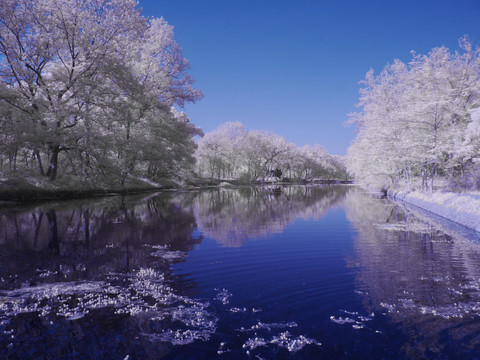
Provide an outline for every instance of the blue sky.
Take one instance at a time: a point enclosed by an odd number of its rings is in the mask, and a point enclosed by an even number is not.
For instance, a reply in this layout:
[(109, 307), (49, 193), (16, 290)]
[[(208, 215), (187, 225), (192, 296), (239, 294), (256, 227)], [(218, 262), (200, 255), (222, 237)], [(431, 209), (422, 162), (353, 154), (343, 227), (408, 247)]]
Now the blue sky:
[(196, 86), (206, 95), (199, 103), (186, 105), (185, 110), (193, 123), (207, 132), (228, 121), (240, 121), (249, 129), (266, 129), (283, 136), (289, 141), (300, 145), (320, 143), (331, 153), (343, 155), (354, 137), (354, 129), (343, 127), (348, 113), (356, 110), (355, 105), (358, 101), (359, 82), (371, 67), (379, 73), (385, 65), (397, 58), (408, 63), (411, 57), (410, 50), (425, 54), (434, 47), (443, 45), (457, 51), (459, 37), (467, 35), (476, 46), (480, 46), (480, 0), (417, 0), (375, 1), (243, 0), (139, 0), (144, 16), (163, 17), (174, 27), (176, 41), (182, 46), (185, 56), (191, 63), (190, 73), (196, 80)]

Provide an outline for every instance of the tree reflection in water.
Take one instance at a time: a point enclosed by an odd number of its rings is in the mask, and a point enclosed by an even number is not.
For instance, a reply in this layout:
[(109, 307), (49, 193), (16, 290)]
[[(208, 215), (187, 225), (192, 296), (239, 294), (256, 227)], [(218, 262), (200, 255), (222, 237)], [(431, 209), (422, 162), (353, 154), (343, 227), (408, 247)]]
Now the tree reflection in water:
[[(209, 303), (193, 299), (196, 285), (192, 280), (172, 275), (171, 264), (184, 261), (188, 252), (202, 240), (201, 232), (228, 246), (240, 246), (245, 239), (280, 231), (297, 217), (317, 219), (344, 197), (346, 187), (310, 187), (301, 186), (282, 189), (264, 187), (235, 190), (229, 189), (146, 196), (115, 197), (4, 208), (0, 210), (1, 255), (0, 278), (1, 301), (0, 306), (1, 345), (0, 358), (55, 358), (68, 354), (73, 358), (79, 354), (95, 358), (122, 358), (128, 353), (140, 358), (159, 358), (168, 353), (172, 345), (188, 344), (196, 340), (207, 341), (216, 329), (217, 318)], [(281, 346), (297, 350), (314, 341), (306, 338), (285, 337), (274, 340)]]
[(282, 232), (285, 227), (297, 218), (312, 219), (316, 220), (324, 216), (330, 208), (342, 202), (345, 194), (350, 188), (346, 186), (304, 186), (272, 187), (265, 186), (234, 189), (223, 188), (202, 192), (195, 198), (193, 209), (199, 228), (204, 235), (214, 239), (224, 246), (231, 247), (241, 247), (246, 239), (253, 239), (267, 236), (271, 234)]
[[(362, 294), (368, 312), (379, 314), (386, 313), (394, 322), (400, 326), (406, 339), (402, 349), (409, 359), (422, 359), (461, 354), (476, 353), (480, 344), (480, 251), (478, 245), (469, 236), (469, 230), (457, 228), (451, 229), (454, 225), (431, 216), (426, 216), (421, 210), (413, 208), (406, 209), (387, 200), (369, 196), (360, 190), (348, 192), (345, 199), (346, 215), (359, 232), (355, 241), (355, 254), (349, 265), (358, 269), (357, 278), (358, 292)], [(385, 334), (386, 339), (392, 335), (395, 327), (391, 327), (392, 334)]]
[[(0, 208), (0, 358), (17, 359), (72, 358), (124, 358), (128, 354), (135, 358), (156, 359), (164, 357), (201, 356), (208, 357), (260, 355), (306, 358), (318, 357), (345, 358), (357, 351), (377, 357), (400, 349), (403, 353), (392, 358), (438, 358), (474, 354), (480, 343), (480, 250), (468, 233), (412, 209), (407, 210), (387, 200), (372, 197), (356, 187), (342, 186), (290, 186), (286, 187), (221, 188), (208, 190), (86, 200)], [(283, 231), (288, 225), (290, 238), (271, 243), (281, 247), (281, 258), (273, 259), (271, 248), (250, 246), (245, 253), (256, 254), (255, 261), (265, 261), (276, 269), (252, 266), (249, 276), (268, 277), (270, 294), (276, 294), (275, 307), (257, 314), (251, 303), (235, 303), (242, 288), (229, 289), (229, 280), (242, 275), (223, 258), (227, 252), (233, 257), (243, 253), (238, 249), (245, 241), (274, 235)], [(203, 241), (203, 235), (217, 242), (214, 254), (208, 252), (206, 271), (224, 269), (219, 279), (225, 282), (209, 300), (195, 298), (203, 284), (194, 275), (173, 273), (172, 264), (184, 262), (195, 246)], [(288, 291), (298, 295), (295, 315), (279, 300), (289, 297)], [(318, 303), (331, 298), (359, 309), (339, 309), (334, 315), (330, 312), (336, 305)], [(335, 227), (330, 228), (325, 216), (335, 206)], [(308, 278), (310, 287), (293, 273), (297, 271)], [(283, 321), (282, 316), (289, 312), (295, 322)], [(308, 334), (297, 317), (308, 324)], [(250, 284), (249, 280), (238, 279), (237, 284)], [(243, 266), (250, 264), (247, 260), (234, 263)], [(293, 223), (300, 218), (311, 221)], [(294, 241), (296, 236), (309, 241)], [(346, 294), (351, 294), (351, 299), (343, 301)], [(343, 217), (344, 210), (350, 225)], [(308, 247), (290, 251), (303, 245)]]
[[(129, 353), (142, 358), (158, 358), (168, 350), (165, 344), (180, 344), (207, 338), (215, 331), (216, 318), (207, 304), (193, 299), (175, 290), (181, 278), (171, 276), (170, 264), (184, 260), (185, 254), (201, 241), (201, 236), (193, 236), (196, 225), (193, 213), (173, 200), (171, 194), (147, 197), (105, 198), (95, 201), (80, 201), (56, 203), (27, 207), (12, 207), (0, 210), (0, 282), (1, 298), (0, 302), (1, 358), (56, 358), (81, 355), (91, 358), (123, 358)], [(184, 294), (195, 287), (194, 283), (181, 283)]]

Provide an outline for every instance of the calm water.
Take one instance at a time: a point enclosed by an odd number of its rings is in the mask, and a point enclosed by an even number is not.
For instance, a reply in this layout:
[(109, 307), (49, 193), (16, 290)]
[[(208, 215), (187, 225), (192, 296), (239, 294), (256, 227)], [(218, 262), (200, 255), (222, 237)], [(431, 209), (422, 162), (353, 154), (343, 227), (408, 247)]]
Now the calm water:
[(476, 235), (451, 223), (370, 195), (353, 186), (292, 186), (280, 188), (221, 189), (75, 201), (0, 208), (0, 358), (11, 359), (424, 359), (480, 359), (480, 244)]

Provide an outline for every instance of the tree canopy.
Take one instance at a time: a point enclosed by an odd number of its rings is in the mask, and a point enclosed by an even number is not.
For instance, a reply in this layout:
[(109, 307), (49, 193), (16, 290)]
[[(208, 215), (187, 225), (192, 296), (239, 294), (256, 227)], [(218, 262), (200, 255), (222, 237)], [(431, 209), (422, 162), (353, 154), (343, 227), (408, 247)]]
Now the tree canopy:
[(349, 124), (356, 124), (358, 132), (355, 140), (348, 150), (347, 161), (350, 172), (361, 182), (387, 187), (397, 186), (401, 180), (410, 189), (413, 185), (413, 179), (421, 179), (421, 187), (433, 191), (434, 177), (443, 176), (453, 182), (465, 177), (465, 171), (469, 172), (469, 179), (475, 183), (468, 186), (480, 187), (480, 179), (476, 174), (479, 155), (478, 114), (480, 103), (480, 50), (474, 48), (466, 38), (461, 38), (460, 43), (461, 52), (452, 52), (443, 46), (433, 49), (426, 55), (412, 53), (412, 59), (407, 65), (397, 60), (385, 67), (376, 77), (371, 69), (367, 74), (360, 92), (359, 112), (350, 114)]
[(123, 183), (128, 176), (138, 173), (153, 179), (177, 172), (179, 168), (193, 166), (195, 146), (193, 136), (202, 132), (191, 124), (185, 114), (174, 109), (202, 98), (202, 93), (193, 87), (193, 80), (187, 73), (189, 66), (174, 38), (173, 29), (163, 18), (144, 18), (135, 0), (2, 0), (0, 8), (0, 169), (14, 171), (20, 169), (24, 171), (36, 169), (40, 174), (55, 180), (60, 171), (86, 178), (98, 176), (118, 179)]

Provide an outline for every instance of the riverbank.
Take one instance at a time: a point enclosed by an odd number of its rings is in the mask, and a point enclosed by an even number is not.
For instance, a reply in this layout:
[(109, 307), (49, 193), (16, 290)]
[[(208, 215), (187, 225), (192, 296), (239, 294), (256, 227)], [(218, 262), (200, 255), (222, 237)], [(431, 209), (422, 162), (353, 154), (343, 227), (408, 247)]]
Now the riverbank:
[(393, 191), (389, 190), (386, 195), (392, 199), (401, 202), (407, 203), (428, 211), (466, 227), (474, 230), (480, 233), (480, 195), (471, 193), (435, 192), (432, 194), (415, 191), (409, 192)]
[(122, 186), (111, 184), (98, 184), (90, 182), (79, 182), (78, 179), (63, 179), (54, 183), (47, 180), (35, 178), (14, 178), (4, 179), (0, 178), (0, 202), (33, 202), (53, 200), (64, 200), (105, 196), (134, 194), (147, 192), (164, 191), (184, 190), (204, 188), (234, 186), (281, 185), (310, 184), (351, 184), (351, 181), (337, 180), (320, 180), (295, 182), (295, 181), (286, 182), (270, 181), (266, 181), (250, 183), (242, 183), (236, 180), (214, 180), (210, 179), (194, 178), (183, 181), (175, 181), (171, 179), (163, 179), (160, 181), (154, 182), (144, 179), (133, 178), (127, 180)]
[(156, 191), (176, 188), (176, 184), (171, 181), (164, 181), (161, 183), (154, 183), (137, 179), (126, 182), (124, 186), (120, 186), (113, 184), (99, 184), (75, 181), (76, 179), (70, 182), (66, 181), (61, 181), (53, 183), (47, 180), (27, 178), (10, 178), (6, 179), (0, 179), (0, 201), (7, 202), (33, 202), (49, 200), (75, 199), (102, 196), (116, 195)]

